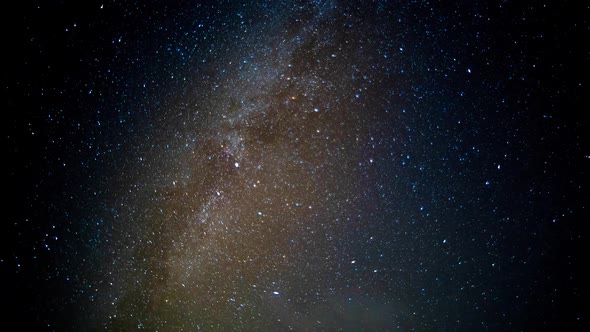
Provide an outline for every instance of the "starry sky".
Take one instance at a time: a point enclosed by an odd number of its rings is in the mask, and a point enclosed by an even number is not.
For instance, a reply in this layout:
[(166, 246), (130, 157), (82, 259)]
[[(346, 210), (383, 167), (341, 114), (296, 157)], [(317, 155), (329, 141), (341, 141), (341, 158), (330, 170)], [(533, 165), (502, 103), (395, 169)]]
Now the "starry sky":
[(5, 51), (3, 145), (5, 195), (0, 263), (5, 317), (25, 329), (67, 331), (93, 330), (205, 331), (459, 331), (582, 330), (588, 321), (586, 284), (582, 266), (586, 262), (590, 153), (588, 141), (590, 6), (587, 1), (466, 1), (462, 2), (314, 0), (112, 1), (27, 1), (19, 13), (5, 12)]

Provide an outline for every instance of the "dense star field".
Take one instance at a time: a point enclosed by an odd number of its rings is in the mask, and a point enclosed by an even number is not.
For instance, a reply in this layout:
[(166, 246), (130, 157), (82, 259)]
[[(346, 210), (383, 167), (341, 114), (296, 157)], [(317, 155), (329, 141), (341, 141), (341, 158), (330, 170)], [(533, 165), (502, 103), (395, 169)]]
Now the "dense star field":
[(21, 29), (5, 42), (20, 50), (6, 61), (3, 136), (5, 198), (0, 263), (5, 317), (24, 329), (68, 331), (94, 330), (207, 331), (459, 331), (582, 330), (588, 321), (586, 288), (582, 271), (587, 234), (590, 161), (588, 111), (590, 46), (590, 5), (584, 1), (466, 1), (460, 5), (435, 1), (364, 1), (327, 0), (219, 1), (30, 1), (24, 5), (24, 16), (13, 13), (5, 32)]

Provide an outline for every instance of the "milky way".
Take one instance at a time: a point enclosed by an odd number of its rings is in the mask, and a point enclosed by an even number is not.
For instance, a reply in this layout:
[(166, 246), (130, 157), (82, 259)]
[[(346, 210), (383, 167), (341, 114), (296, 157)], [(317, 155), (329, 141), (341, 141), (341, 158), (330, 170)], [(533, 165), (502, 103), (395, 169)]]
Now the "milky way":
[[(404, 324), (411, 319), (407, 313), (398, 309), (395, 300), (376, 300), (367, 296), (366, 291), (382, 280), (384, 271), (347, 247), (350, 238), (357, 236), (359, 241), (376, 242), (384, 240), (378, 234), (354, 235), (364, 228), (366, 207), (378, 203), (379, 196), (367, 194), (377, 156), (373, 134), (388, 117), (386, 109), (396, 82), (385, 74), (385, 63), (366, 61), (380, 57), (378, 48), (359, 45), (365, 38), (384, 38), (365, 26), (352, 28), (359, 20), (351, 17), (346, 24), (332, 16), (330, 4), (289, 8), (292, 18), (269, 18), (251, 28), (246, 38), (235, 42), (215, 60), (215, 67), (225, 68), (216, 74), (214, 82), (203, 82), (193, 87), (198, 96), (189, 95), (175, 101), (165, 119), (166, 132), (159, 134), (168, 143), (168, 134), (181, 138), (168, 157), (161, 156), (158, 146), (141, 157), (141, 189), (117, 195), (124, 210), (110, 232), (113, 239), (99, 251), (110, 253), (96, 262), (100, 266), (109, 266), (109, 273), (98, 277), (97, 300), (99, 313), (95, 319), (109, 326), (130, 328), (136, 324), (133, 313), (147, 326), (162, 324), (177, 328), (258, 326), (272, 329), (289, 327), (303, 329), (339, 326), (338, 316), (358, 315), (356, 324), (388, 324), (393, 317)], [(351, 296), (379, 310), (362, 319), (363, 311), (346, 303)]]
[[(15, 161), (9, 187), (25, 191), (9, 202), (16, 243), (0, 263), (17, 282), (22, 314), (38, 327), (61, 330), (123, 330), (194, 331), (198, 330), (319, 331), (527, 330), (579, 325), (587, 317), (576, 304), (580, 297), (577, 255), (583, 239), (578, 225), (586, 210), (588, 150), (581, 145), (585, 123), (576, 113), (583, 109), (585, 82), (579, 72), (563, 64), (581, 62), (588, 50), (575, 46), (584, 24), (563, 22), (551, 14), (573, 10), (560, 5), (522, 7), (508, 2), (449, 6), (430, 2), (356, 1), (249, 1), (189, 2), (177, 5), (121, 3), (34, 6), (25, 18), (27, 41), (24, 78), (15, 79), (15, 86), (24, 86), (27, 112), (13, 121), (7, 139)], [(31, 189), (24, 189), (21, 178), (31, 178)], [(565, 309), (555, 314), (555, 302)]]

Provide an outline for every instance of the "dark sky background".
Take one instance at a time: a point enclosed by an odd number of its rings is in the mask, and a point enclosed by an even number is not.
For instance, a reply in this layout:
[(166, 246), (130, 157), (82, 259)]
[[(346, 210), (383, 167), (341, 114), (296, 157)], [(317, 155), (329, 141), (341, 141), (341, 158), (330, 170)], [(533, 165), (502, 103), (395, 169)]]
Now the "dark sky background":
[(582, 269), (587, 260), (590, 149), (588, 144), (590, 5), (587, 1), (466, 1), (454, 4), (431, 1), (282, 1), (27, 1), (18, 10), (4, 12), (3, 176), (5, 192), (0, 263), (4, 324), (15, 323), (22, 329), (67, 331), (106, 330), (194, 331), (198, 330), (347, 331), (499, 331), (582, 330), (588, 322), (586, 282)]

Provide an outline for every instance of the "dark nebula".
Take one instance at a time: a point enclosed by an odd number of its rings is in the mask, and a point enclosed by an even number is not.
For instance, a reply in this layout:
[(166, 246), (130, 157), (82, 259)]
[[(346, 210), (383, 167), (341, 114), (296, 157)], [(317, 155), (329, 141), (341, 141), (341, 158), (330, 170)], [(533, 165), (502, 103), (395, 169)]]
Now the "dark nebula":
[(103, 330), (198, 331), (459, 331), (582, 330), (589, 317), (582, 307), (586, 297), (582, 267), (589, 199), (588, 94), (590, 18), (588, 2), (560, 1), (521, 3), (509, 1), (443, 3), (428, 1), (282, 1), (89, 1), (32, 1), (24, 5), (23, 33), (10, 37), (10, 48), (23, 50), (7, 60), (4, 136), (7, 194), (1, 265), (7, 317), (24, 330), (88, 331)]

